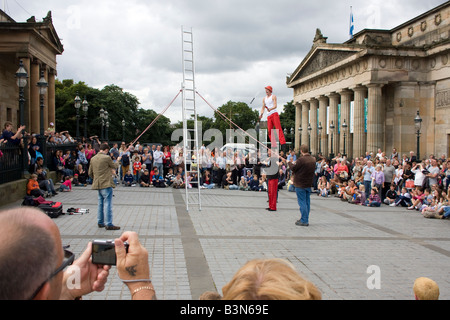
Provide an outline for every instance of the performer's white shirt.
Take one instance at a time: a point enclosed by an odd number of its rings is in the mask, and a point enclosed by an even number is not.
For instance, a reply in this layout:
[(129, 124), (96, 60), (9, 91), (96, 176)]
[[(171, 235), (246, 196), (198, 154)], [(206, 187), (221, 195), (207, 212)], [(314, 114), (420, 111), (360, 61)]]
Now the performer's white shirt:
[[(269, 97), (265, 96), (265, 104), (268, 109), (272, 109), (274, 106), (273, 97), (272, 95)], [(274, 109), (270, 111), (269, 110), (267, 116), (270, 116), (276, 113), (277, 113), (277, 109)]]

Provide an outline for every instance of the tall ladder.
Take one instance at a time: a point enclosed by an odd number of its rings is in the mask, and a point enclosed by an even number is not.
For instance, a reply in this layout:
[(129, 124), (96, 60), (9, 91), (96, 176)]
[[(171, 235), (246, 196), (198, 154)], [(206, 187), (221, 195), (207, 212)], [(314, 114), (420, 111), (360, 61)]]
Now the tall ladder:
[[(182, 36), (182, 58), (183, 72), (182, 95), (183, 139), (183, 153), (185, 169), (186, 186), (185, 187), (186, 208), (188, 212), (192, 205), (198, 205), (200, 212), (201, 210), (200, 176), (199, 159), (198, 122), (195, 98), (196, 94), (195, 79), (194, 50), (192, 27), (189, 31), (182, 26), (181, 28)], [(188, 128), (188, 120), (193, 120), (194, 124), (194, 129)], [(196, 179), (189, 181), (188, 178), (196, 175)], [(190, 183), (193, 188), (188, 188)]]

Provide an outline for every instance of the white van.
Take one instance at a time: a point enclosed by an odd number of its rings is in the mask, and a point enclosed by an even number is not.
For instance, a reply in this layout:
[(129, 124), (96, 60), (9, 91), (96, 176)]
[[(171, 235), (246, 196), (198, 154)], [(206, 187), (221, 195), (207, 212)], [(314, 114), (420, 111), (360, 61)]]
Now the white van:
[(240, 151), (245, 155), (246, 155), (251, 152), (257, 152), (257, 149), (255, 145), (254, 144), (234, 143), (228, 143), (221, 147), (220, 150), (222, 152), (228, 150), (232, 150), (233, 152)]

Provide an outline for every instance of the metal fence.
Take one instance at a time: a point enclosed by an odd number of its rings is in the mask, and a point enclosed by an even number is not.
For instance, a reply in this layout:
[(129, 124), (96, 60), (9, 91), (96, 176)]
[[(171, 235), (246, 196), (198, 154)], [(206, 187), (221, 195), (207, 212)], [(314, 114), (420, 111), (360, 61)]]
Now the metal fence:
[(2, 144), (0, 147), (0, 184), (2, 184), (18, 180), (23, 177), (23, 156), (22, 158), (23, 151), (21, 147), (17, 145), (11, 144)]
[[(2, 144), (0, 147), (0, 185), (22, 179), (28, 172), (28, 167), (24, 168), (23, 149), (22, 145), (6, 144)], [(63, 152), (77, 150), (77, 143), (67, 144), (53, 144), (47, 143), (45, 147), (40, 149), (44, 151), (43, 153), (45, 166), (51, 171), (55, 171), (56, 169), (54, 161), (54, 155), (57, 150), (62, 150)], [(25, 157), (29, 157), (27, 153)], [(28, 164), (28, 161), (24, 162)]]

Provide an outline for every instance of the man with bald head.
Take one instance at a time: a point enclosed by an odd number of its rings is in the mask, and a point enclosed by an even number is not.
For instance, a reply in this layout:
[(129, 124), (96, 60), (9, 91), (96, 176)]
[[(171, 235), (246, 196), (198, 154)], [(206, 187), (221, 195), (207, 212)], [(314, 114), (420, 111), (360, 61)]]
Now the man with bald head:
[[(87, 248), (80, 258), (74, 261), (74, 255), (70, 252), (63, 249), (60, 233), (58, 227), (48, 216), (38, 209), (30, 207), (23, 207), (0, 212), (0, 300), (52, 300), (63, 299), (70, 300), (95, 291), (103, 291), (111, 267), (95, 265), (90, 261), (91, 251), (91, 243), (88, 244)], [(79, 268), (79, 286), (67, 286), (73, 273), (74, 268)], [(72, 269), (64, 271), (65, 267), (73, 263)]]

